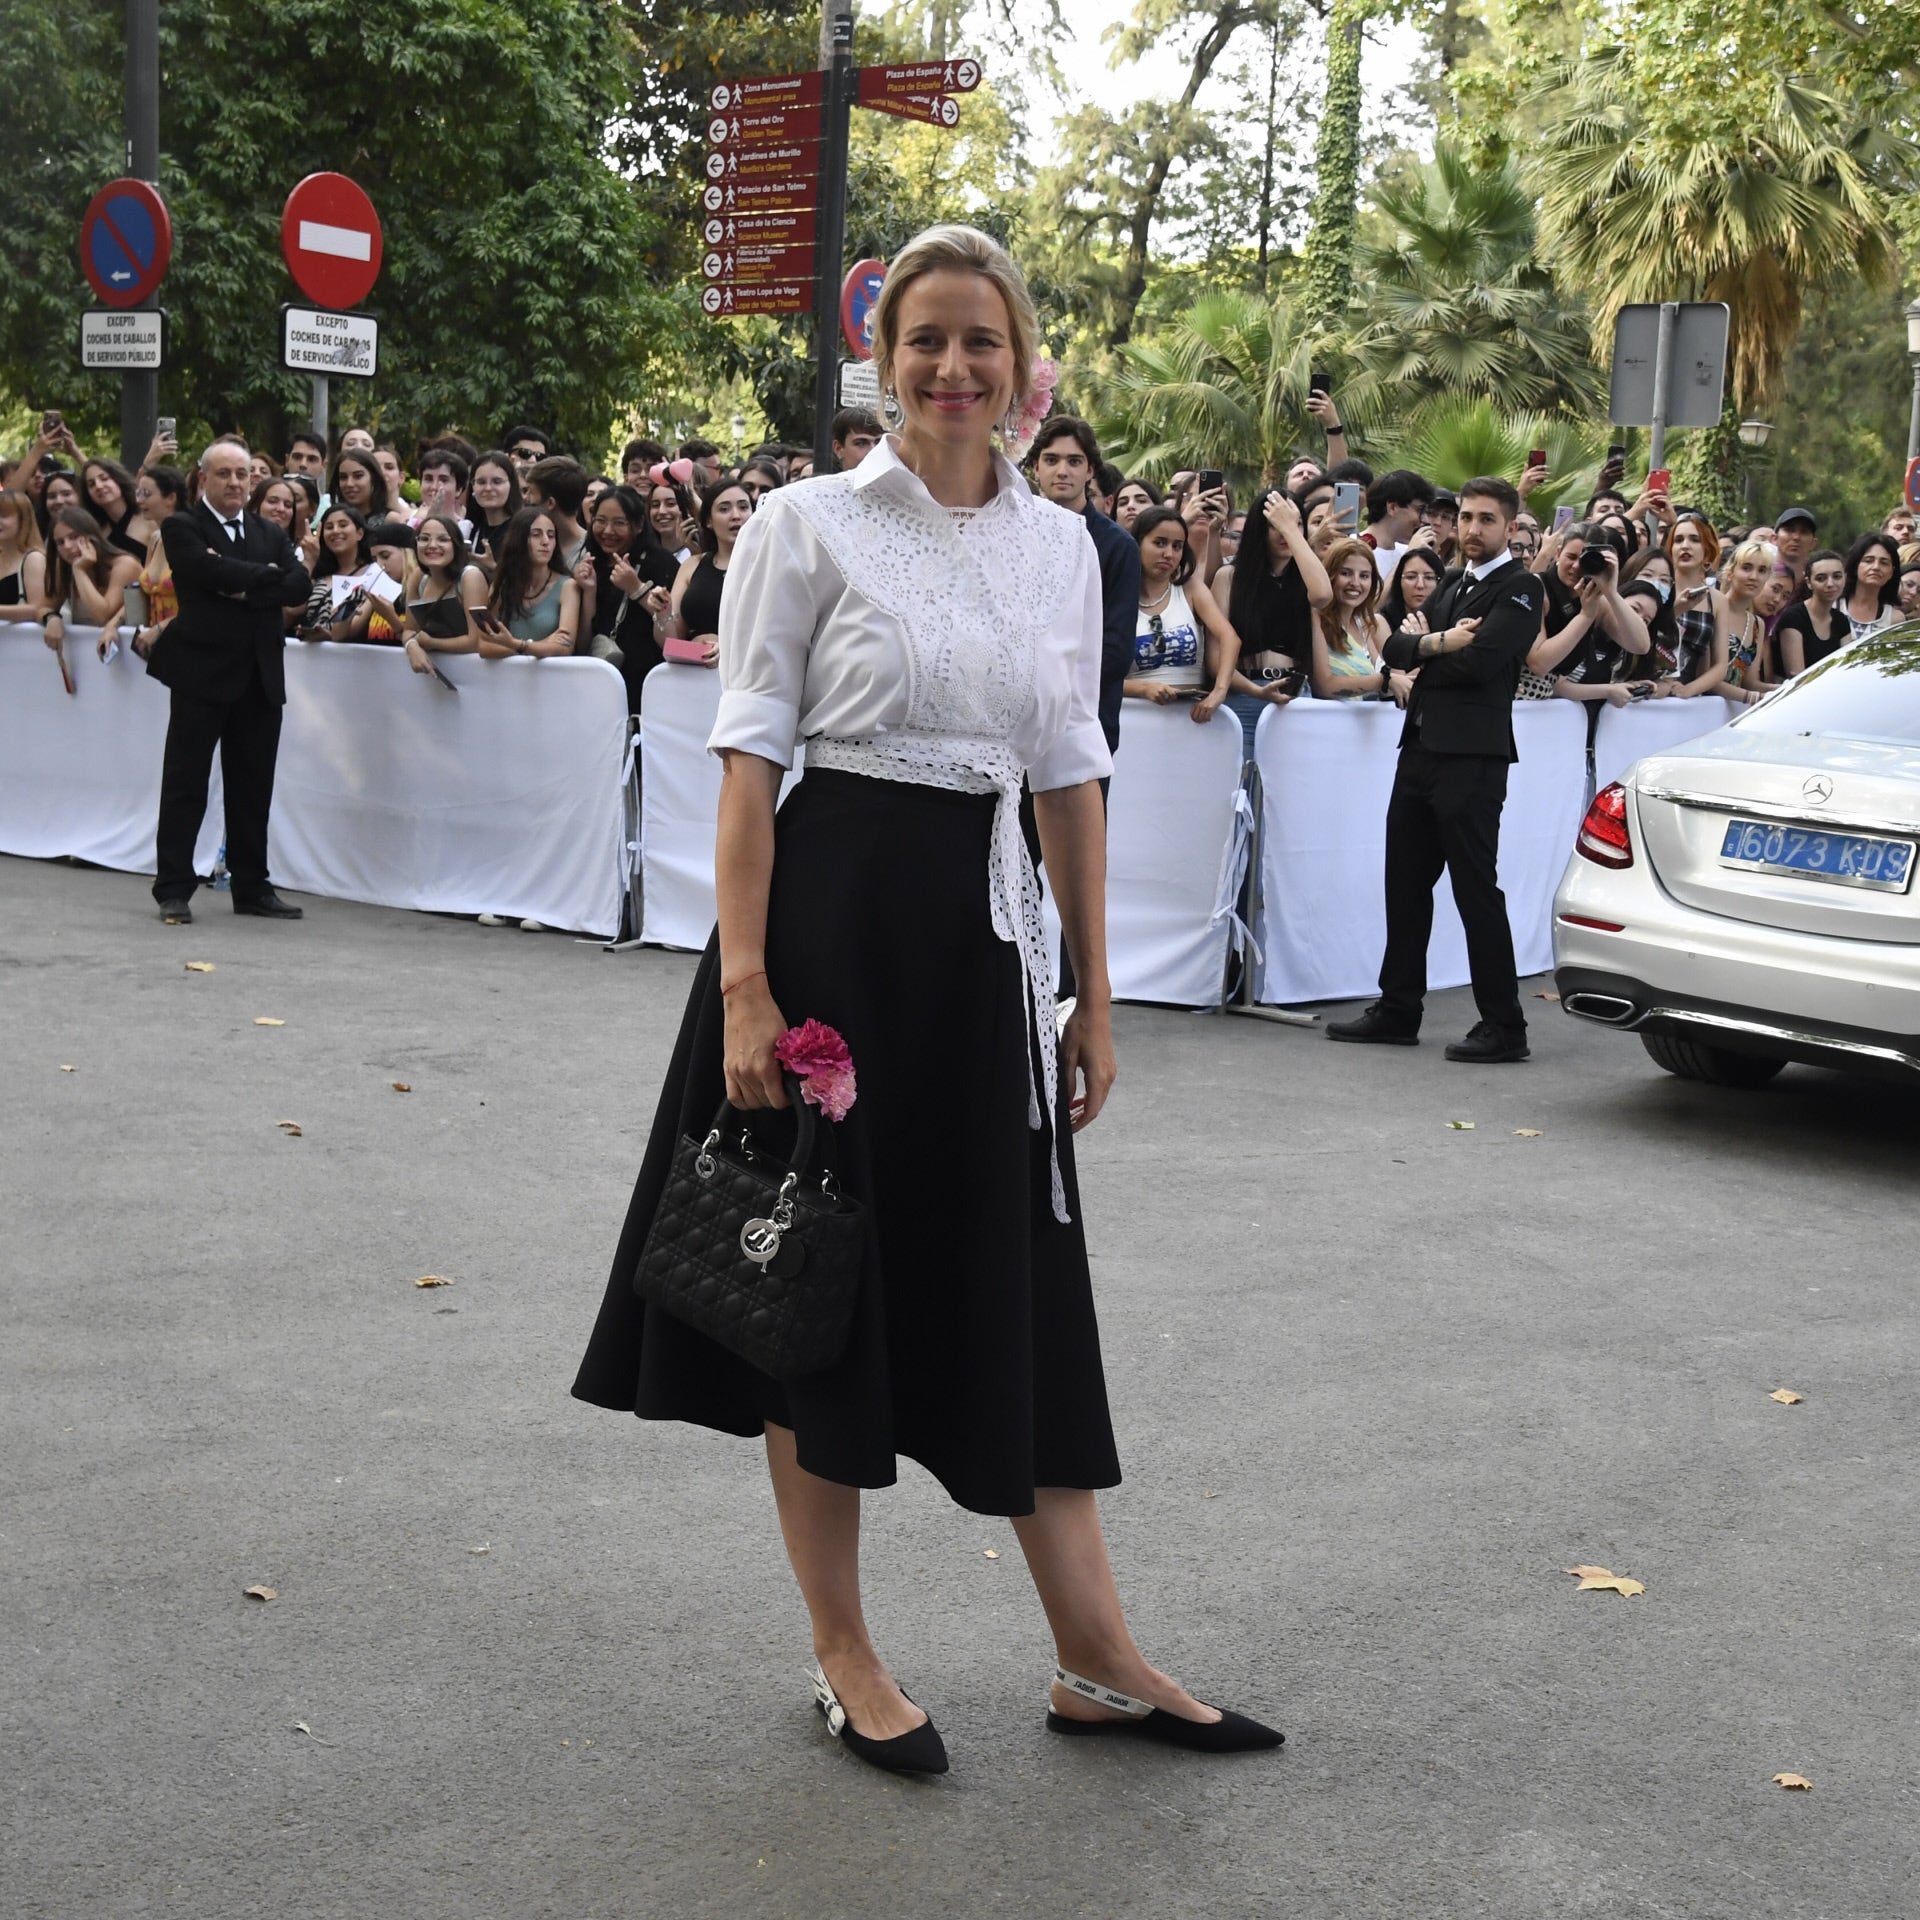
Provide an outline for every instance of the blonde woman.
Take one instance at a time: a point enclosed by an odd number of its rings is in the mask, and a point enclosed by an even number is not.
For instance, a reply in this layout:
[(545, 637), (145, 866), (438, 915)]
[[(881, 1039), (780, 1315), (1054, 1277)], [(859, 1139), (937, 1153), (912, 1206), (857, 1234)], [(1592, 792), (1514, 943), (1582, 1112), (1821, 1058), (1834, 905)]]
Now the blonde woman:
[[(948, 1755), (928, 1715), (896, 1683), (868, 1634), (859, 1580), (862, 1489), (893, 1485), (901, 1454), (920, 1461), (967, 1510), (1010, 1517), (1052, 1629), (1057, 1662), (1046, 1724), (1059, 1733), (1124, 1732), (1211, 1752), (1279, 1744), (1273, 1731), (1206, 1706), (1145, 1661), (1128, 1633), (1094, 1495), (1118, 1482), (1074, 1167), (1073, 1134), (1097, 1121), (1116, 1076), (1105, 951), (1103, 779), (1111, 764), (1097, 710), (1102, 632), (1100, 574), (1085, 522), (1036, 497), (994, 442), (1032, 387), (1038, 327), (1019, 269), (985, 234), (947, 225), (920, 234), (896, 256), (874, 314), (874, 360), (892, 433), (854, 471), (775, 490), (742, 530), (721, 618), (719, 709), (709, 747), (723, 759), (716, 860), (718, 927), (699, 968), (577, 1397), (611, 1408), (764, 1440), (782, 1532), (813, 1625), (814, 1696), (831, 1730), (860, 1758), (890, 1771), (944, 1773)], [(873, 1220), (846, 1349), (826, 1370), (781, 1384), (633, 1291), (679, 1134), (707, 1130), (724, 1096), (739, 1117), (788, 1104), (775, 1047), (808, 1018), (839, 1030), (851, 1054), (858, 1092), (836, 1130), (836, 1181)], [(1018, 817), (1025, 783), (1080, 995), (1056, 1043), (1047, 935)], [(929, 1181), (964, 1166), (967, 1202), (928, 1219)], [(807, 774), (775, 814), (781, 781), (804, 737)]]
[(1724, 561), (1715, 600), (1716, 624), (1710, 659), (1705, 669), (1685, 688), (1689, 694), (1714, 693), (1737, 706), (1756, 703), (1769, 688), (1764, 679), (1766, 644), (1764, 621), (1756, 607), (1772, 579), (1780, 556), (1771, 542), (1750, 539), (1736, 546)]
[(1393, 688), (1381, 653), (1389, 628), (1377, 609), (1383, 588), (1373, 550), (1358, 538), (1341, 538), (1330, 545), (1322, 561), (1332, 589), (1331, 602), (1315, 611), (1312, 635), (1311, 687), (1314, 695), (1321, 699), (1388, 698)]

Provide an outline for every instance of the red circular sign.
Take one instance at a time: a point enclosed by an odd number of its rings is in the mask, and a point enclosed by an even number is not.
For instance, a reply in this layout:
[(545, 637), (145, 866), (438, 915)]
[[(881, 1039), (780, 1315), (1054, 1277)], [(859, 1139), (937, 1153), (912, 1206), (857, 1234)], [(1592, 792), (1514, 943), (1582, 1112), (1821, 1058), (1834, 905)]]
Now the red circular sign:
[(849, 271), (843, 284), (840, 311), (843, 334), (851, 351), (862, 360), (872, 358), (872, 317), (887, 271), (886, 262), (869, 258), (857, 262)]
[(155, 186), (137, 179), (123, 178), (111, 182), (92, 198), (83, 217), (80, 248), (83, 271), (96, 296), (111, 307), (134, 307), (151, 298), (169, 267), (172, 241), (170, 219), (164, 201)]
[(355, 307), (372, 290), (382, 262), (382, 234), (379, 219), (367, 194), (344, 174), (318, 172), (303, 179), (289, 195), (282, 217), (281, 242), (286, 263), (300, 289), (323, 307), (339, 309)]

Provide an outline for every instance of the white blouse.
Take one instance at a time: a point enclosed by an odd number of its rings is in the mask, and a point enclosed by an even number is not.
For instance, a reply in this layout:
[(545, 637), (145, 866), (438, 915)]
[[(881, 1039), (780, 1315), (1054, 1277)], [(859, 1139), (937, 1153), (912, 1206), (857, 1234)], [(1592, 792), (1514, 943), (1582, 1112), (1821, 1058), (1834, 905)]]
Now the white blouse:
[(719, 625), (720, 704), (708, 749), (746, 751), (788, 768), (798, 739), (871, 739), (908, 731), (924, 736), (1004, 741), (1036, 792), (1107, 776), (1112, 766), (1097, 715), (1102, 628), (1100, 577), (1091, 538), (1079, 516), (1035, 497), (1009, 461), (995, 457), (999, 490), (992, 502), (964, 521), (948, 514), (885, 438), (853, 473), (811, 478), (769, 493), (743, 529), (729, 566)]
[[(720, 610), (718, 660), (722, 691), (709, 751), (747, 751), (787, 768), (801, 739), (811, 767), (997, 796), (986, 881), (993, 931), (1018, 949), (1041, 1074), (1029, 1087), (1029, 1127), (1051, 1123), (1058, 1097), (1051, 969), (1039, 887), (1019, 824), (1022, 778), (1037, 793), (1105, 777), (1112, 765), (1097, 711), (1103, 628), (1100, 573), (1084, 520), (1031, 494), (1014, 466), (996, 456), (997, 494), (979, 511), (950, 510), (936, 503), (887, 438), (851, 473), (796, 482), (767, 496), (738, 538)], [(1056, 1144), (1052, 1156), (1052, 1210), (1068, 1218)]]

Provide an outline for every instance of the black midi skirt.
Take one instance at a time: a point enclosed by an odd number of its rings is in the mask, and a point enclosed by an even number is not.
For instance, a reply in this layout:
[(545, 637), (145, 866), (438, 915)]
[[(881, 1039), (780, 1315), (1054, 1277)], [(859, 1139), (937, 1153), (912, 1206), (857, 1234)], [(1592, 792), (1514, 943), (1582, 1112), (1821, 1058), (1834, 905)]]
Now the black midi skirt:
[(1098, 1489), (1119, 1483), (1062, 1086), (1055, 1126), (1070, 1223), (1056, 1221), (1050, 1203), (1049, 1131), (1028, 1128), (1030, 1032), (1018, 951), (993, 933), (986, 875), (995, 799), (823, 769), (807, 773), (778, 812), (766, 945), (769, 989), (789, 1026), (815, 1017), (843, 1033), (854, 1061), (858, 1098), (837, 1132), (838, 1187), (869, 1207), (874, 1225), (850, 1340), (842, 1359), (822, 1373), (781, 1384), (634, 1294), (632, 1281), (680, 1133), (704, 1135), (723, 1097), (723, 1019), (716, 940), (701, 959), (598, 1318), (573, 1393), (594, 1405), (756, 1437), (769, 1421), (794, 1431), (800, 1465), (821, 1478), (864, 1489), (894, 1484), (899, 1454), (922, 1463), (963, 1507), (993, 1516), (1031, 1513), (1037, 1486)]

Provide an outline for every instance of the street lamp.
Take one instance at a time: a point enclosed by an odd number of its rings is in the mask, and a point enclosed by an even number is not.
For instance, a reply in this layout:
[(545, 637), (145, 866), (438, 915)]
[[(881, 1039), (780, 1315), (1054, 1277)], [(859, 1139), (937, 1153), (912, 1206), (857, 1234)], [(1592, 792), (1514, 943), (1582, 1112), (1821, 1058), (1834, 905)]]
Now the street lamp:
[(746, 424), (744, 414), (737, 411), (731, 415), (729, 423), (732, 435), (734, 456), (737, 462), (741, 453)]
[(1920, 298), (1916, 298), (1906, 309), (1907, 346), (1914, 379), (1908, 450), (1909, 461), (1920, 455)]
[(1750, 522), (1753, 516), (1753, 473), (1760, 454), (1764, 451), (1773, 429), (1772, 423), (1755, 417), (1748, 417), (1740, 422), (1736, 430), (1738, 440), (1748, 456), (1743, 460), (1745, 512)]

